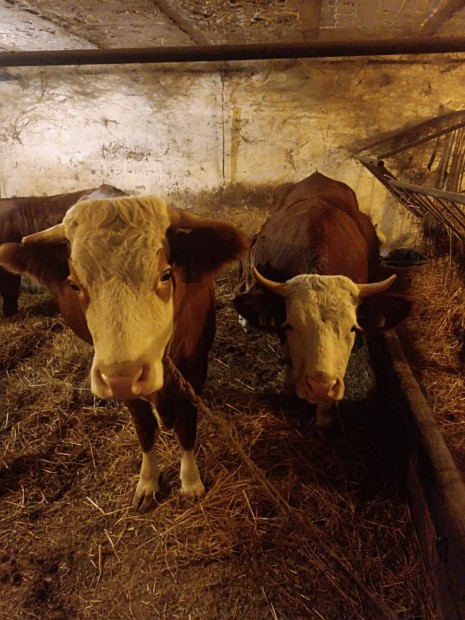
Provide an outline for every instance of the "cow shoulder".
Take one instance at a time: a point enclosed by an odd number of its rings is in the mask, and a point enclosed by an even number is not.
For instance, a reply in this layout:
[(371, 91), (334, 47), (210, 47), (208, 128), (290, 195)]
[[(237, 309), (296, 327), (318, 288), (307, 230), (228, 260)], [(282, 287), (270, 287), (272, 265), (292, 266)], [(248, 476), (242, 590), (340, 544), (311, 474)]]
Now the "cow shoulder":
[(370, 331), (377, 328), (385, 330), (394, 328), (407, 318), (411, 312), (412, 308), (412, 300), (406, 296), (392, 293), (384, 293), (368, 297), (362, 301), (357, 310), (357, 319), (360, 327), (366, 331)]
[(69, 275), (68, 260), (68, 248), (67, 244), (33, 244), (8, 243), (0, 245), (0, 266), (6, 270), (19, 275), (27, 274), (34, 277), (46, 288), (54, 292), (56, 291)]
[(169, 229), (167, 235), (170, 247), (170, 262), (183, 270), (185, 281), (196, 281), (206, 276), (213, 276), (217, 274), (230, 263), (240, 258), (248, 250), (249, 244), (247, 236), (232, 225), (211, 219), (211, 225), (190, 230)]

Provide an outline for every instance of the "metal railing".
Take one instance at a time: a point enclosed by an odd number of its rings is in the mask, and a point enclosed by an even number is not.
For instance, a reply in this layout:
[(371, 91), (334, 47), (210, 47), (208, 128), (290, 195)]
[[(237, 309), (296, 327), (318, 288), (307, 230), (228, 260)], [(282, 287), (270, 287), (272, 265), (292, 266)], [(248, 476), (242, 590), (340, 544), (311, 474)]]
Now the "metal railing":
[[(357, 156), (357, 158), (392, 194), (411, 214), (418, 218), (425, 219), (429, 216), (461, 241), (465, 241), (465, 194), (417, 185), (399, 180), (387, 169), (383, 161)], [(461, 179), (463, 175), (461, 168), (455, 175)]]

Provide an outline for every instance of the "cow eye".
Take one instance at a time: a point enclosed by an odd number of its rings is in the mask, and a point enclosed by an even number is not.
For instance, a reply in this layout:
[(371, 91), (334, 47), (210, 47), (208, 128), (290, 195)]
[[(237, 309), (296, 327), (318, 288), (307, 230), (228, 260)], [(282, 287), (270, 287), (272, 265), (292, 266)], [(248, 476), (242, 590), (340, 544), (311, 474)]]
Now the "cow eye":
[(76, 291), (80, 291), (80, 287), (74, 282), (72, 280), (68, 280), (71, 288)]
[(164, 283), (168, 282), (171, 278), (171, 274), (172, 274), (170, 267), (163, 272), (163, 273), (160, 278), (160, 282)]
[(281, 327), (284, 331), (290, 331), (292, 330), (292, 326), (288, 323), (284, 323)]

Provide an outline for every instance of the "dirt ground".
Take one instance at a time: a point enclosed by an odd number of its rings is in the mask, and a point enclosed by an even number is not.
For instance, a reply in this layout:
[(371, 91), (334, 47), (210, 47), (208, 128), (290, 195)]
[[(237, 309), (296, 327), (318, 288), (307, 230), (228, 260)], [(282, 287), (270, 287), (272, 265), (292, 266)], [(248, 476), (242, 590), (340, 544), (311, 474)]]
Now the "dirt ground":
[[(203, 397), (213, 415), (229, 429), (225, 435), (205, 414), (199, 419), (198, 464), (208, 492), (200, 502), (179, 496), (179, 454), (170, 433), (161, 434), (159, 455), (164, 482), (164, 497), (153, 512), (142, 516), (129, 507), (140, 464), (140, 452), (128, 413), (118, 402), (101, 402), (92, 396), (87, 378), (92, 351), (65, 327), (47, 294), (22, 294), (20, 317), (0, 322), (0, 504), (0, 618), (19, 618), (244, 619), (431, 619), (438, 617), (422, 561), (404, 489), (385, 438), (384, 426), (364, 343), (356, 349), (350, 363), (347, 397), (338, 409), (341, 429), (336, 437), (322, 441), (314, 432), (312, 411), (280, 394), (281, 367), (278, 342), (271, 336), (243, 332), (232, 306), (229, 276), (217, 280), (217, 338), (210, 357), (209, 377)], [(249, 233), (256, 231), (277, 198), (268, 188), (252, 193), (239, 190), (197, 197), (197, 209), (233, 221)]]

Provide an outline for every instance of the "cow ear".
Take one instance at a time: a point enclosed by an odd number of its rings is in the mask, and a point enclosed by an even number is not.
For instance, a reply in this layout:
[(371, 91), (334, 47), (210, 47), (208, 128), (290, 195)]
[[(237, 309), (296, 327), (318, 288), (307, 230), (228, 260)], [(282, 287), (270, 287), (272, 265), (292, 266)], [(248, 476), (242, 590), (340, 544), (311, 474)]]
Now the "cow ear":
[(196, 228), (189, 231), (170, 228), (167, 233), (170, 247), (170, 262), (183, 270), (186, 281), (197, 281), (205, 276), (215, 276), (228, 266), (232, 262), (239, 259), (249, 248), (248, 237), (233, 226), (226, 223), (218, 224), (216, 221), (213, 225), (200, 228)]
[(33, 276), (46, 288), (53, 292), (57, 291), (61, 283), (66, 280), (69, 274), (68, 259), (68, 245), (64, 243), (30, 244), (8, 243), (0, 245), (0, 266), (6, 270), (19, 275), (26, 274)]
[(378, 328), (385, 330), (391, 329), (395, 327), (400, 323), (410, 314), (412, 307), (412, 302), (409, 298), (402, 295), (392, 294), (379, 294), (364, 299), (357, 309), (357, 319), (359, 324), (365, 331), (369, 331)]
[(284, 299), (278, 296), (259, 291), (255, 291), (236, 296), (233, 301), (234, 306), (239, 315), (248, 321), (255, 328), (268, 331), (277, 331), (286, 319), (286, 312)]

